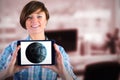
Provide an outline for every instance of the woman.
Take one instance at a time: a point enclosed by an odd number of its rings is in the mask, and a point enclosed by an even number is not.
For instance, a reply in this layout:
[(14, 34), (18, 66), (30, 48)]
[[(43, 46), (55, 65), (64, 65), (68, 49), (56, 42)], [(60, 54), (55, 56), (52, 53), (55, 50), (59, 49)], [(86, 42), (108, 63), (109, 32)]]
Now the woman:
[[(77, 79), (72, 70), (72, 68), (69, 62), (69, 60), (68, 56), (62, 47), (56, 44), (54, 44), (54, 46), (56, 54), (56, 65), (50, 66), (22, 66), (22, 67), (15, 64), (16, 60), (16, 58), (18, 51), (20, 48), (20, 46), (17, 47), (17, 41), (13, 41), (8, 47), (7, 46), (1, 55), (0, 56), (0, 79), (4, 79), (10, 77), (10, 76), (14, 76), (13, 78), (16, 80), (56, 80), (58, 74), (62, 79), (63, 80), (75, 80)], [(23, 28), (27, 30), (29, 35), (25, 40), (45, 40), (47, 39), (45, 35), (45, 30), (47, 23), (49, 19), (49, 13), (47, 9), (43, 3), (38, 1), (31, 1), (27, 4), (26, 4), (21, 13), (20, 18), (20, 23)]]

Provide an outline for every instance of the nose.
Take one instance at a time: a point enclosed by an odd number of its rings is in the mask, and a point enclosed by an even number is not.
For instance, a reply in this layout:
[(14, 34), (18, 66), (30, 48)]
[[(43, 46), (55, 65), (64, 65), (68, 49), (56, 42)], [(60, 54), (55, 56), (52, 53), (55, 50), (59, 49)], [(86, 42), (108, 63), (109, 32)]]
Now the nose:
[(38, 22), (38, 21), (37, 17), (33, 17), (31, 21), (32, 25), (36, 25)]

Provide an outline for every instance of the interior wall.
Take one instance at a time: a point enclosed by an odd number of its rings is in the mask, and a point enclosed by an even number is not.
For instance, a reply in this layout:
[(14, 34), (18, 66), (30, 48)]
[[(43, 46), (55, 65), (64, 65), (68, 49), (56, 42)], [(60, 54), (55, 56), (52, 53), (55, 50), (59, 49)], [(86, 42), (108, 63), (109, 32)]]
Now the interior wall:
[[(110, 30), (112, 30), (115, 26), (119, 27), (119, 17), (118, 19), (119, 14), (118, 14), (120, 9), (118, 8), (119, 6), (120, 5), (115, 2), (120, 0), (75, 0), (77, 1), (71, 0), (64, 0), (66, 1), (61, 0), (57, 0), (47, 1), (41, 0), (39, 1), (43, 1), (47, 7), (50, 13), (50, 19), (48, 23), (46, 31), (47, 30), (72, 29), (74, 29), (73, 28), (78, 30), (78, 44), (81, 38), (83, 38), (88, 42), (92, 42), (93, 38), (96, 42), (94, 43), (103, 43), (103, 38), (106, 33)], [(27, 34), (26, 30), (22, 29), (20, 24), (19, 23), (19, 16), (21, 11), (23, 7), (29, 0), (9, 0), (11, 1), (5, 0), (1, 0), (0, 3), (0, 12), (1, 10), (0, 17), (0, 44), (1, 42), (0, 48), (0, 52), (12, 41), (18, 39), (22, 39), (26, 37), (27, 35)], [(18, 36), (18, 35), (22, 35), (23, 36)], [(116, 6), (117, 4), (118, 6)]]

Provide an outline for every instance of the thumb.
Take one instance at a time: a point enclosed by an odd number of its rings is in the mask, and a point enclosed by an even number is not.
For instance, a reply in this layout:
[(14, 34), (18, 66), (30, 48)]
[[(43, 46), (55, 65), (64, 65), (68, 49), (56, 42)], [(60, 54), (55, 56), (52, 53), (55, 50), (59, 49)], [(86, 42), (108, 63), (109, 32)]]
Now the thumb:
[(59, 46), (56, 44), (54, 44), (54, 47), (56, 52), (56, 56), (58, 59), (59, 60), (63, 59), (62, 58), (61, 51), (60, 53)]
[(20, 48), (20, 46), (18, 46), (15, 51), (14, 50), (13, 56), (10, 63), (12, 65), (14, 65), (16, 62), (17, 55)]
[(59, 48), (57, 44), (55, 43), (54, 42), (54, 47), (56, 52), (59, 52)]

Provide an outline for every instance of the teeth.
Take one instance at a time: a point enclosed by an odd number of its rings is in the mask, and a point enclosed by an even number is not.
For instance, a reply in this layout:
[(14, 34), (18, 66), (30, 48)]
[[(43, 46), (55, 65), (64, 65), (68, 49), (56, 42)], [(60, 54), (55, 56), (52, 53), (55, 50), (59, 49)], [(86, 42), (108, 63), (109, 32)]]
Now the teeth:
[(40, 26), (38, 25), (35, 25), (31, 27), (36, 28)]

